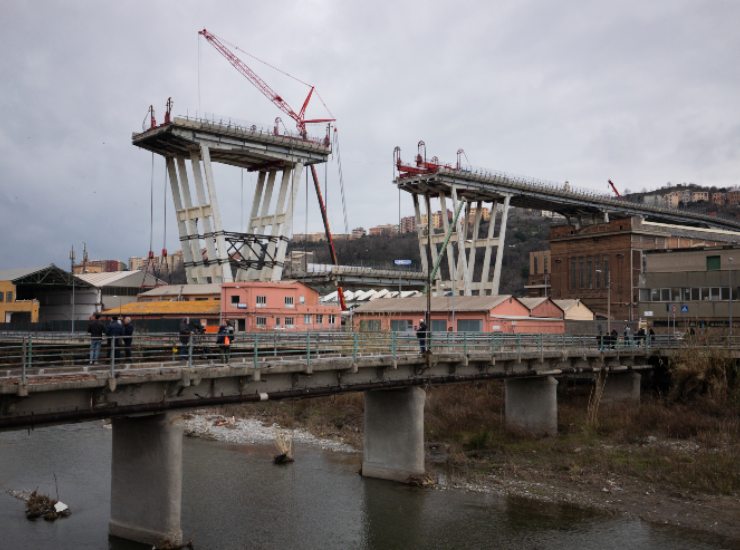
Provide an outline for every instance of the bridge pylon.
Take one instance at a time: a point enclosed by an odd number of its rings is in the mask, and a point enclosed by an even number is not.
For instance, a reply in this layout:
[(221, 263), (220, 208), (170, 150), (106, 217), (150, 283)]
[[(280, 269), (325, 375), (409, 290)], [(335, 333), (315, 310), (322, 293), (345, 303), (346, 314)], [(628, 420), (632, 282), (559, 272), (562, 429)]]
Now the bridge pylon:
[[(132, 144), (164, 156), (174, 205), (188, 283), (217, 283), (254, 280), (275, 281), (281, 280), (288, 242), (291, 236), (294, 207), (304, 168), (309, 165), (326, 162), (332, 150), (328, 138), (317, 139), (262, 129), (254, 125), (242, 125), (222, 120), (217, 122), (199, 118), (176, 117), (163, 124), (133, 135)], [(221, 163), (256, 172), (258, 176), (246, 232), (224, 231), (214, 179), (212, 163)]]

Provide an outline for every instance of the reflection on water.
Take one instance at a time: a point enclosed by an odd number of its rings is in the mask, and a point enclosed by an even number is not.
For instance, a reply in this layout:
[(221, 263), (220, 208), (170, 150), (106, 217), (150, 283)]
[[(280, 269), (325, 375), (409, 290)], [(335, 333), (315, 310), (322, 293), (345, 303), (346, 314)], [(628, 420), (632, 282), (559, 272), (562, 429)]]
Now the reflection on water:
[[(296, 463), (279, 467), (272, 464), (273, 447), (265, 446), (228, 445), (204, 440), (186, 439), (184, 449), (182, 526), (186, 539), (192, 540), (196, 549), (294, 548), (349, 549), (490, 548), (569, 549), (573, 548), (630, 549), (721, 549), (722, 545), (694, 534), (671, 529), (657, 529), (639, 521), (605, 516), (573, 507), (471, 493), (413, 488), (389, 482), (361, 478), (358, 473), (361, 457), (296, 446)], [(0, 548), (100, 549), (108, 546), (111, 431), (97, 422), (20, 432), (0, 433)], [(60, 499), (72, 507), (72, 516), (52, 523), (26, 521), (21, 502), (6, 494), (7, 489), (35, 489), (54, 496), (58, 488)], [(110, 540), (111, 550), (138, 550), (149, 547), (120, 540)]]

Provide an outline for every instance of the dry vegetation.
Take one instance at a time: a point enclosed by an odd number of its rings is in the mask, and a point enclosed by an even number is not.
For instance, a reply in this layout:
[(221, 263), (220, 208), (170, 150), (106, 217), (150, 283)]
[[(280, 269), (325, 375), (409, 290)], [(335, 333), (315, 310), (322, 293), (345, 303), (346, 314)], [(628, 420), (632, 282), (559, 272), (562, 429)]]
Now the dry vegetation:
[[(738, 495), (740, 491), (740, 469), (736, 459), (740, 454), (740, 388), (737, 363), (725, 356), (694, 350), (676, 361), (670, 372), (672, 383), (666, 395), (644, 390), (642, 404), (599, 404), (599, 385), (592, 386), (563, 381), (559, 384), (559, 436), (540, 439), (503, 429), (504, 390), (501, 382), (482, 382), (427, 388), (425, 424), (427, 444), (435, 450), (434, 466), (457, 478), (477, 480), (492, 472), (521, 479), (556, 479), (584, 483), (602, 483), (606, 476), (618, 478), (624, 482), (659, 488), (673, 494)], [(349, 394), (320, 399), (231, 407), (226, 412), (260, 417), (285, 427), (301, 426), (317, 435), (338, 437), (361, 448), (363, 405), (361, 394)]]

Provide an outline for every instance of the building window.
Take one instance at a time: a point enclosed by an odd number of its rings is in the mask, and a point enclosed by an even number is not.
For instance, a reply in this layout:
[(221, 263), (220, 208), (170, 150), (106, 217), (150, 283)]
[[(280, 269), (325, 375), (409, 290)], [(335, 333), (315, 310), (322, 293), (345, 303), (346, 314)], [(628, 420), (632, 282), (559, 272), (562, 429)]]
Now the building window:
[(305, 297), (301, 295), (300, 297), (299, 295), (299, 304), (304, 304), (305, 302)]
[(669, 302), (670, 300), (670, 288), (664, 288), (660, 289), (660, 295), (661, 301), (665, 302)]
[(391, 320), (390, 325), (391, 331), (396, 332), (404, 332), (410, 329), (412, 325), (412, 320)]
[(278, 327), (281, 325), (281, 319), (280, 317), (276, 317), (275, 320), (275, 326)]
[(368, 332), (375, 331), (380, 331), (381, 327), (381, 322), (377, 319), (369, 319), (365, 320), (360, 320), (360, 331)]
[(1, 304), (4, 300), (4, 293), (2, 292), (0, 292), (0, 302)]
[(294, 298), (291, 296), (285, 296), (284, 301), (284, 303), (285, 307), (289, 308), (293, 308), (294, 306)]
[(482, 321), (477, 319), (459, 319), (457, 323), (457, 330), (460, 332), (482, 332)]
[(336, 316), (333, 314), (329, 314), (328, 319), (329, 325), (333, 325), (336, 324)]
[(639, 289), (639, 300), (642, 302), (646, 302), (651, 301), (651, 289)]
[(652, 288), (654, 289), (650, 289), (650, 301), (655, 302), (661, 301), (660, 300), (660, 289)]
[(730, 294), (730, 288), (728, 287), (722, 287), (720, 290), (720, 299), (724, 301), (729, 300)]
[(256, 296), (256, 307), (258, 308), (262, 308), (266, 307), (267, 303), (267, 297), (265, 296)]
[(715, 301), (719, 300), (720, 298), (720, 289), (717, 287), (712, 287), (710, 291), (710, 300)]
[(690, 289), (691, 293), (691, 300), (694, 301), (699, 301), (700, 299), (700, 288), (692, 288)]
[(681, 289), (682, 297), (682, 301), (690, 301), (691, 299), (691, 289), (689, 288), (683, 288)]
[(310, 325), (311, 323), (311, 315), (309, 314), (305, 314), (304, 317), (304, 324), (306, 325)]
[(431, 322), (431, 331), (436, 332), (447, 332), (447, 319), (436, 320), (432, 319)]
[(581, 289), (585, 287), (585, 262), (584, 257), (579, 257), (579, 277), (578, 288), (582, 288)]
[(240, 300), (238, 295), (232, 295), (231, 298), (231, 304), (234, 305), (238, 304)]
[(570, 258), (570, 265), (569, 286), (570, 290), (575, 290), (576, 286), (576, 258)]
[(707, 271), (713, 271), (720, 270), (721, 264), (720, 256), (706, 256), (706, 267)]
[(593, 261), (591, 257), (588, 257), (587, 260), (586, 274), (587, 280), (587, 288), (592, 289), (593, 287), (593, 279), (592, 281), (593, 273)]
[(677, 302), (681, 301), (681, 289), (679, 288), (671, 288), (671, 301), (673, 302)]
[(267, 318), (265, 317), (256, 317), (256, 326), (259, 327), (266, 327), (267, 323)]
[(316, 324), (320, 325), (323, 324), (323, 314), (316, 314)]
[(709, 299), (710, 293), (710, 289), (706, 287), (703, 287), (699, 290), (701, 290), (701, 300), (704, 301), (708, 301)]
[(7, 291), (6, 294), (6, 302), (13, 302), (13, 292), (11, 291)]
[(292, 317), (286, 317), (285, 320), (285, 326), (288, 327), (293, 327), (294, 325), (294, 318)]

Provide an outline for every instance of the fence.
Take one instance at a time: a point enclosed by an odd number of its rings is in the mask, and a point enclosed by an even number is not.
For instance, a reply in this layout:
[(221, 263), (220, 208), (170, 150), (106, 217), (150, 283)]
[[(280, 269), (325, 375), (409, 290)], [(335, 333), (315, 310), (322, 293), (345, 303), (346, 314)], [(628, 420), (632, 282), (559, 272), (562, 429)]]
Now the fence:
[(0, 378), (21, 376), (24, 382), (27, 375), (47, 375), (94, 370), (109, 370), (112, 376), (119, 370), (132, 368), (179, 367), (224, 364), (246, 364), (257, 367), (267, 362), (271, 364), (294, 360), (304, 361), (310, 365), (312, 361), (334, 357), (351, 357), (355, 360), (379, 355), (392, 360), (421, 354), (423, 347), (433, 354), (496, 354), (508, 352), (548, 352), (588, 350), (606, 352), (624, 350), (649, 352), (655, 349), (698, 346), (709, 348), (740, 348), (740, 338), (717, 337), (692, 340), (663, 335), (641, 339), (620, 339), (613, 341), (598, 337), (565, 335), (429, 332), (423, 340), (413, 334), (392, 332), (367, 332), (239, 333), (227, 347), (217, 335), (208, 334), (183, 335), (172, 333), (126, 337), (104, 337), (96, 341), (84, 336), (51, 332), (31, 334), (0, 333)]

